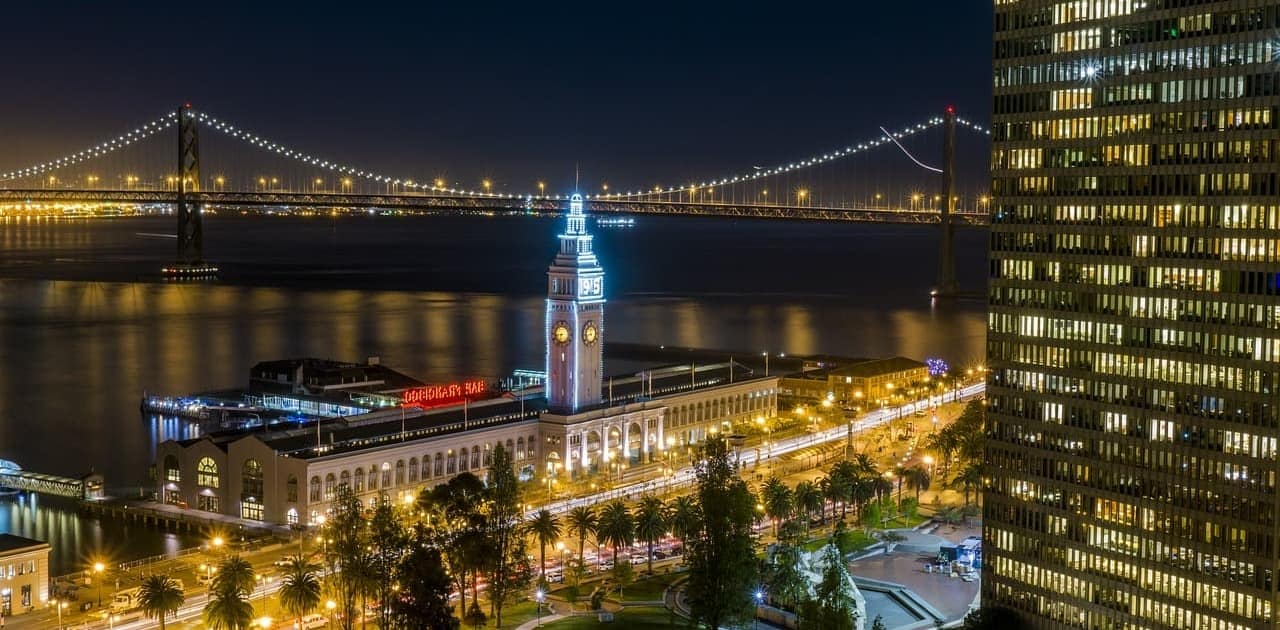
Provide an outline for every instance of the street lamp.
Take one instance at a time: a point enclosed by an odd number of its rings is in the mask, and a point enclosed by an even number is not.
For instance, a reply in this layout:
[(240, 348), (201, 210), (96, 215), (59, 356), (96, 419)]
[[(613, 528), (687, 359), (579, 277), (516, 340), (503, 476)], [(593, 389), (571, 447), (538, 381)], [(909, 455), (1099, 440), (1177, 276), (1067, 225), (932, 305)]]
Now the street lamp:
[(336, 602), (332, 600), (326, 600), (325, 607), (328, 612), (331, 626), (333, 622), (333, 617), (336, 607)]
[(63, 610), (67, 608), (68, 605), (67, 602), (60, 600), (54, 600), (55, 605), (57, 609), (58, 617), (58, 624), (59, 630), (63, 630), (63, 622), (62, 618)]
[[(764, 594), (762, 590), (757, 589), (754, 595), (754, 597), (757, 607), (762, 606), (764, 598)], [(757, 610), (753, 620), (753, 627), (759, 628), (759, 614)]]
[(535, 595), (537, 611), (537, 626), (541, 628), (541, 609), (545, 594), (543, 590), (540, 588), (535, 591)]
[(102, 607), (102, 575), (105, 569), (105, 565), (101, 562), (95, 562), (92, 567), (93, 571), (98, 577), (94, 578), (98, 581), (98, 601), (97, 603), (98, 607)]

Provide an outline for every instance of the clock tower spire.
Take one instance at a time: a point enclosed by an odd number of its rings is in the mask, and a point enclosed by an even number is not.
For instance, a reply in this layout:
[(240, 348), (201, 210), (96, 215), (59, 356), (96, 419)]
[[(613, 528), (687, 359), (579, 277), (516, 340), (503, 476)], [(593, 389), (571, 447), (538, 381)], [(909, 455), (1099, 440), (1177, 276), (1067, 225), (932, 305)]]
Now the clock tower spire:
[(602, 349), (604, 332), (604, 270), (599, 264), (592, 247), (592, 236), (587, 232), (582, 195), (574, 194), (570, 201), (565, 230), (559, 237), (559, 250), (548, 271), (548, 296), (546, 304), (546, 394), (551, 409), (572, 412), (601, 402), (601, 386), (603, 375)]

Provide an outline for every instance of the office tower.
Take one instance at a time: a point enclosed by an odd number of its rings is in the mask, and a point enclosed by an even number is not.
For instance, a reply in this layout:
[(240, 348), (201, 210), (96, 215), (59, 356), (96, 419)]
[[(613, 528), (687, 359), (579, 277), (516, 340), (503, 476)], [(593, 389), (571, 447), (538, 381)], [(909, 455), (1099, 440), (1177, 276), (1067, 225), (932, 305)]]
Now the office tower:
[(994, 90), (988, 356), (989, 431), (984, 506), (983, 605), (1009, 607), (1037, 628), (1273, 628), (1277, 591), (1277, 438), (1280, 434), (1280, 195), (1277, 188), (1280, 99), (1280, 2), (1273, 0), (996, 0), (994, 10)]

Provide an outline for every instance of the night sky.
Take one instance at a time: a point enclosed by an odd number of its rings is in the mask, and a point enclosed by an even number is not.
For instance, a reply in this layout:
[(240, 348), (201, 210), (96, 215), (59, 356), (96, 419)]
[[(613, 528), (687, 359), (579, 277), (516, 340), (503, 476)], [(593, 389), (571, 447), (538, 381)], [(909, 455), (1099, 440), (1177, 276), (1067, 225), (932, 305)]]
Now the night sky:
[(984, 126), (989, 119), (991, 6), (986, 1), (881, 2), (733, 4), (615, 4), (477, 3), (403, 8), (362, 3), (241, 6), (223, 3), (12, 3), (4, 9), (7, 26), (0, 41), (0, 170), (19, 166), (81, 148), (190, 101), (199, 108), (303, 150), (368, 169), (470, 181), (490, 177), (498, 188), (528, 190), (538, 178), (557, 190), (571, 186), (575, 162), (582, 165), (584, 189), (607, 180), (618, 190), (695, 176), (725, 175), (749, 164), (774, 164), (877, 136), (877, 125), (895, 128), (938, 114), (947, 103)]

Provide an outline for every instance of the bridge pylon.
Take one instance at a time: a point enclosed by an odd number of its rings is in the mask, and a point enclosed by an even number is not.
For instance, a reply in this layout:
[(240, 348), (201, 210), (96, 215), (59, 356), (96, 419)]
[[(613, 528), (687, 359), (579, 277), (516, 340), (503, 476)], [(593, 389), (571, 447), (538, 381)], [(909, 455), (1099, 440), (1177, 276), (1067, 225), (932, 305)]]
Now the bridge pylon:
[(178, 165), (176, 183), (177, 250), (175, 264), (162, 269), (166, 276), (180, 278), (207, 277), (216, 275), (217, 268), (205, 263), (203, 255), (203, 238), (202, 211), (199, 203), (189, 198), (190, 193), (200, 193), (200, 160), (197, 116), (188, 102), (178, 109)]
[(939, 250), (939, 266), (937, 284), (931, 295), (935, 297), (956, 297), (959, 293), (959, 285), (956, 277), (954, 247), (954, 239), (955, 227), (953, 221), (956, 201), (954, 179), (956, 114), (953, 106), (948, 106), (944, 113), (944, 128), (941, 205), (939, 209), (940, 213), (941, 242)]

